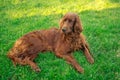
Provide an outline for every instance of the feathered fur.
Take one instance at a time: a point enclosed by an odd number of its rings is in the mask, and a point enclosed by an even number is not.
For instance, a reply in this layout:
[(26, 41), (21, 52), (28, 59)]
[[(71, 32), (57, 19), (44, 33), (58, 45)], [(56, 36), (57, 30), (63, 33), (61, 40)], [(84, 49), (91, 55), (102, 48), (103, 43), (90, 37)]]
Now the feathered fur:
[(23, 65), (30, 65), (32, 69), (36, 71), (40, 71), (40, 69), (34, 61), (35, 57), (37, 57), (38, 53), (40, 52), (49, 51), (53, 52), (56, 56), (64, 59), (69, 63), (79, 72), (83, 73), (84, 71), (83, 69), (77, 62), (73, 57), (72, 52), (76, 51), (77, 50), (82, 50), (84, 52), (87, 59), (91, 64), (92, 62), (93, 64), (94, 60), (90, 54), (90, 51), (88, 46), (82, 33), (82, 26), (78, 15), (74, 13), (68, 13), (61, 19), (60, 24), (60, 29), (52, 28), (48, 30), (40, 30), (31, 32), (23, 36), (19, 39), (17, 40), (12, 49), (11, 48), (8, 54), (8, 56), (13, 62), (15, 66), (17, 63)]

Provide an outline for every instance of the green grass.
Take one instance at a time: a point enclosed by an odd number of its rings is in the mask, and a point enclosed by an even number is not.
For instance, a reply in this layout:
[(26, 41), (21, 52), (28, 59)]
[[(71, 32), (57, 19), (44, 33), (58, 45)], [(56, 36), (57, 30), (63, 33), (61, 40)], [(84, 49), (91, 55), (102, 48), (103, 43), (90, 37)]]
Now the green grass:
[[(42, 0), (0, 0), (0, 54), (0, 80), (120, 80), (120, 1), (118, 0), (75, 0)], [(69, 65), (62, 59), (57, 58), (55, 55), (50, 53), (51, 52), (45, 52), (48, 54), (39, 54), (39, 55), (35, 60), (37, 64), (38, 64), (42, 71), (39, 73), (33, 72), (29, 66), (25, 66), (17, 65), (17, 67), (14, 67), (11, 61), (11, 60), (8, 59), (6, 55), (8, 51), (13, 45), (15, 41), (23, 35), (31, 31), (41, 29), (49, 29), (49, 28), (54, 26), (59, 27), (59, 22), (60, 18), (67, 12), (74, 12), (78, 13), (81, 19), (84, 29), (83, 33), (84, 33), (90, 46), (91, 51), (93, 56), (94, 56), (95, 62), (93, 65), (89, 64), (86, 60), (84, 55), (80, 52), (74, 52), (75, 54), (74, 55), (77, 60), (81, 66), (85, 69), (85, 73), (84, 74), (80, 74), (78, 73)]]

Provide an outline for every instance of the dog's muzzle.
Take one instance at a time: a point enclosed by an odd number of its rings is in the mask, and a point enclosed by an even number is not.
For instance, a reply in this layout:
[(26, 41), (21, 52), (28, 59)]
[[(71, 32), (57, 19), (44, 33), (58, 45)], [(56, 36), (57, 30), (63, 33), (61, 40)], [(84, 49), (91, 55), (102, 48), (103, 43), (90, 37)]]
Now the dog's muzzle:
[(66, 32), (66, 28), (62, 28), (62, 31), (65, 32)]

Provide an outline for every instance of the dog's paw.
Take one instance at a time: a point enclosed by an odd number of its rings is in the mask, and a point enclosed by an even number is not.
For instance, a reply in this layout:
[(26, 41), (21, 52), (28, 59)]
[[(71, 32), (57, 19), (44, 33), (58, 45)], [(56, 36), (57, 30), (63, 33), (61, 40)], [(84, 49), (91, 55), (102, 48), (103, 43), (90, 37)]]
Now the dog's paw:
[(81, 68), (77, 70), (78, 72), (83, 74), (84, 73), (84, 69), (82, 68)]
[(42, 70), (39, 68), (38, 68), (34, 71), (39, 72)]
[(89, 63), (93, 64), (94, 63), (94, 59), (92, 57), (89, 61)]
[(36, 72), (40, 72), (42, 70), (39, 68), (35, 68), (34, 71)]

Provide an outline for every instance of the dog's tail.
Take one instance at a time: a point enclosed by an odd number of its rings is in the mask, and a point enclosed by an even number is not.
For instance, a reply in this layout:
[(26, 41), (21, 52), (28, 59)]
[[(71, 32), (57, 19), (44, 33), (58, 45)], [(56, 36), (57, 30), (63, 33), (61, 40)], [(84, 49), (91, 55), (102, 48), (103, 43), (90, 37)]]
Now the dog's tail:
[(13, 59), (13, 53), (12, 49), (7, 53), (7, 57), (11, 59)]

